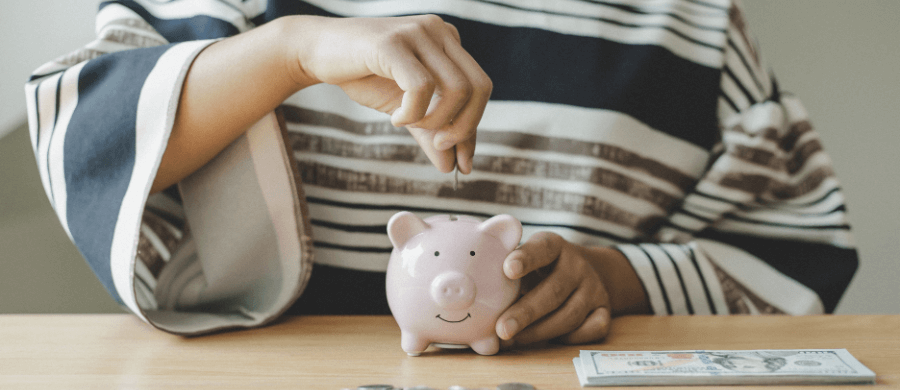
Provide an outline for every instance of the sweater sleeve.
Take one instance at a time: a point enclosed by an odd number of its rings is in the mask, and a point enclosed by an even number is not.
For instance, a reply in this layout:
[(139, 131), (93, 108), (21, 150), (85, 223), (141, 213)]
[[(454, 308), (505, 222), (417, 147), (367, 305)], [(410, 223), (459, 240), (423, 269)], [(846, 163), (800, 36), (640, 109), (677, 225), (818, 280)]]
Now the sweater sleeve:
[(780, 91), (774, 77), (767, 71), (747, 32), (740, 8), (732, 5), (721, 75), (719, 106), (721, 139), (704, 175), (656, 235), (657, 242), (618, 246), (635, 268), (648, 294), (653, 311), (657, 314), (721, 314), (766, 313), (799, 314), (832, 313), (858, 267), (858, 259), (848, 221), (844, 197), (828, 156), (800, 101), (795, 97)]
[[(204, 48), (218, 40), (253, 28), (252, 18), (263, 12), (257, 2), (243, 3), (243, 8), (227, 2), (180, 0), (165, 2), (137, 0), (101, 2), (96, 20), (96, 39), (83, 47), (37, 68), (25, 87), (32, 144), (44, 189), (63, 227), (112, 298), (146, 322), (165, 331), (181, 334), (196, 334), (224, 328), (259, 325), (275, 317), (298, 296), (308, 276), (308, 245), (296, 180), (275, 113), (264, 118), (207, 165), (175, 187), (151, 196), (150, 191), (173, 125), (182, 86), (192, 61)], [(255, 229), (256, 234), (240, 234), (245, 229)], [(239, 197), (223, 195), (242, 191)]]

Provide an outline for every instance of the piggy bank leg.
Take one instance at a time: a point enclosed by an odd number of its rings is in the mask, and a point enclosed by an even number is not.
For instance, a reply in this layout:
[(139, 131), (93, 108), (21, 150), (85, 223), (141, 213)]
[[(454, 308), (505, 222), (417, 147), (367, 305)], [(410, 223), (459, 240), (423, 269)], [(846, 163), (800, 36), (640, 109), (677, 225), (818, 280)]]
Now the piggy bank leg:
[(500, 346), (499, 339), (496, 335), (491, 335), (477, 341), (470, 343), (470, 347), (477, 353), (481, 355), (492, 355), (496, 354), (499, 350)]
[(429, 346), (430, 342), (422, 338), (417, 334), (404, 331), (401, 331), (401, 348), (410, 356), (419, 356)]

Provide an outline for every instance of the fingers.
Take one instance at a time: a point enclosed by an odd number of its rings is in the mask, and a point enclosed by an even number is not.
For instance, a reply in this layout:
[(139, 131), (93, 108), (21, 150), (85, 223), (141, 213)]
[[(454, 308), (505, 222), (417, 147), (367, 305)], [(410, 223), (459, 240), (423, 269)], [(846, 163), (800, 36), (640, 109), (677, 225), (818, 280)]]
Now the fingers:
[(453, 149), (440, 151), (434, 148), (433, 143), (434, 137), (438, 130), (432, 130), (420, 128), (411, 125), (406, 127), (410, 133), (435, 167), (442, 173), (449, 173), (454, 169), (457, 159)]
[[(502, 340), (507, 340), (507, 347), (512, 342), (523, 345), (550, 339), (555, 339), (568, 344), (583, 344), (603, 339), (608, 333), (611, 320), (610, 308), (604, 299), (597, 300), (598, 289), (583, 285), (573, 292), (558, 305), (552, 300), (544, 298), (527, 299), (531, 294), (525, 296), (499, 318), (496, 330)], [(535, 321), (533, 315), (545, 311), (544, 315)], [(539, 291), (546, 280), (532, 292)], [(599, 301), (602, 306), (596, 307)], [(515, 306), (521, 304), (520, 308)]]
[(454, 25), (445, 22), (445, 26), (451, 34), (457, 43), (461, 43), (461, 38), (458, 30)]
[[(543, 280), (535, 289), (525, 295), (500, 316), (496, 330), (501, 339), (508, 340), (516, 336), (516, 342), (529, 343), (535, 341), (549, 339), (563, 334), (571, 330), (566, 326), (560, 327), (561, 323), (579, 322), (585, 318), (587, 310), (582, 309), (576, 304), (563, 306), (577, 286), (558, 272)], [(560, 311), (544, 319), (547, 314), (556, 310), (560, 307)]]
[(383, 50), (383, 55), (391, 60), (383, 66), (384, 73), (378, 75), (394, 80), (403, 93), (400, 105), (391, 115), (392, 125), (400, 127), (417, 122), (425, 116), (436, 88), (433, 72), (424, 65), (413, 53), (406, 50), (403, 44), (387, 45)]
[(554, 233), (546, 232), (540, 232), (531, 236), (531, 238), (508, 255), (504, 261), (503, 268), (505, 275), (511, 279), (518, 279), (533, 271), (546, 266), (554, 262), (559, 257), (565, 240), (560, 236)]
[(493, 86), (490, 79), (473, 58), (459, 44), (445, 46), (445, 52), (464, 73), (470, 85), (468, 97), (463, 106), (457, 113), (448, 132), (440, 132), (435, 138), (435, 147), (439, 150), (449, 149), (463, 141), (473, 137), (476, 133), (478, 125), (484, 113), (485, 108), (491, 94)]
[(300, 51), (301, 67), (316, 80), (341, 86), (351, 99), (365, 106), (390, 114), (392, 125), (408, 127), (429, 158), (442, 172), (448, 172), (458, 163), (462, 174), (471, 172), (476, 132), (492, 90), (491, 81), (478, 64), (461, 46), (459, 32), (452, 26), (433, 14), (396, 18), (316, 19), (319, 40)]
[[(406, 38), (403, 44), (395, 43), (385, 54), (396, 59), (396, 65), (392, 62), (390, 75), (404, 92), (400, 108), (392, 113), (392, 123), (396, 126), (407, 126), (440, 131), (434, 132), (431, 141), (432, 147), (438, 151), (446, 151), (466, 143), (457, 149), (460, 172), (471, 173), (471, 155), (474, 151), (475, 134), (493, 87), (490, 79), (470, 54), (462, 48), (458, 31), (451, 25), (432, 15), (417, 17), (423, 31)], [(446, 161), (442, 161), (439, 166), (447, 165)]]
[(447, 150), (454, 146), (457, 146), (457, 158), (461, 173), (467, 174), (471, 172), (477, 128), (483, 116), (485, 108), (492, 92), (493, 85), (490, 79), (470, 54), (459, 45), (460, 37), (456, 28), (448, 24), (449, 28), (457, 44), (449, 44), (445, 46), (445, 52), (464, 73), (472, 86), (469, 97), (454, 119), (448, 131), (435, 134), (434, 145), (437, 150)]
[(458, 163), (461, 174), (466, 174), (471, 173), (473, 165), (472, 164), (475, 147), (475, 141), (474, 137), (464, 141), (456, 145), (456, 149), (442, 150), (438, 150), (434, 148), (432, 140), (439, 131), (419, 128), (410, 124), (407, 129), (432, 163), (438, 170), (444, 173), (450, 173)]
[[(510, 339), (533, 322), (543, 317), (563, 304), (578, 284), (571, 281), (563, 270), (555, 270), (532, 290), (528, 292), (502, 314), (498, 320), (496, 329), (499, 336), (506, 340)], [(556, 234), (547, 232), (541, 232), (534, 235), (525, 243), (508, 255), (503, 264), (504, 273), (511, 279), (519, 279), (532, 272), (555, 262), (560, 256), (564, 240)]]
[[(504, 341), (504, 346), (508, 347), (511, 341), (516, 344), (528, 344), (544, 340), (555, 339), (568, 343), (584, 343), (602, 339), (608, 333), (610, 320), (609, 295), (599, 275), (585, 257), (590, 252), (579, 246), (569, 243), (555, 233), (543, 232), (534, 235), (524, 244), (508, 255), (504, 262), (504, 273), (514, 279), (530, 280), (534, 275), (542, 279), (499, 317), (495, 329), (498, 335)], [(544, 277), (539, 274), (549, 269), (550, 274)]]
[(606, 337), (609, 332), (611, 321), (611, 313), (609, 307), (599, 307), (591, 312), (581, 325), (573, 331), (558, 338), (559, 341), (568, 344), (584, 344), (598, 341)]
[(548, 339), (555, 339), (568, 344), (581, 344), (596, 341), (605, 337), (609, 330), (611, 317), (606, 290), (597, 284), (589, 283), (582, 283), (560, 308), (520, 332), (515, 337), (517, 343), (526, 344)]
[(473, 160), (475, 149), (475, 136), (456, 145), (456, 160), (461, 173), (466, 174), (472, 173), (473, 165)]
[[(433, 96), (429, 96), (429, 111), (414, 124), (418, 127), (433, 129), (441, 129), (451, 124), (468, 101), (473, 91), (472, 83), (463, 71), (452, 58), (448, 56), (444, 45), (434, 39), (419, 39), (414, 41), (417, 57), (432, 75), (436, 84)], [(437, 38), (447, 42), (448, 46), (459, 47), (458, 42), (450, 38)], [(448, 35), (450, 32), (436, 32), (435, 34)], [(440, 148), (444, 150), (449, 148)]]

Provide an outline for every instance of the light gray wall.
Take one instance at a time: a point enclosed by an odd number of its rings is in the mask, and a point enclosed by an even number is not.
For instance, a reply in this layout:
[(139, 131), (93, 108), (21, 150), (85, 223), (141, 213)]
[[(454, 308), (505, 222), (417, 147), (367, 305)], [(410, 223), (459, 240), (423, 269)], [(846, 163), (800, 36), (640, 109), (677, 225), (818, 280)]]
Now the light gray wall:
[(94, 37), (93, 18), (100, 0), (3, 0), (3, 10), (0, 14), (0, 136), (14, 129), (25, 120), (25, 105), (23, 87), (31, 72), (45, 62), (56, 57), (67, 53), (90, 41)]
[[(778, 76), (780, 84), (803, 99), (843, 182), (862, 261), (861, 269), (838, 308), (838, 313), (900, 313), (900, 261), (896, 260), (900, 249), (900, 208), (896, 145), (900, 145), (900, 76), (898, 72), (900, 32), (894, 25), (894, 15), (900, 14), (900, 0), (744, 0), (750, 27), (757, 37), (765, 57)], [(38, 179), (25, 127), (19, 127), (8, 137), (0, 139), (0, 280), (0, 312), (116, 312), (120, 309), (108, 298), (56, 221)], [(0, 134), (15, 129), (25, 115), (21, 86), (30, 71), (48, 59), (67, 52), (92, 38), (94, 0), (5, 0), (5, 12), (0, 15), (0, 71)]]
[(848, 292), (838, 307), (840, 313), (900, 313), (900, 207), (899, 154), (897, 148), (900, 143), (900, 89), (900, 30), (896, 26), (896, 15), (900, 15), (900, 0), (744, 0), (749, 25), (783, 88), (793, 92), (803, 100), (813, 123), (820, 133), (826, 150), (831, 156), (846, 195), (849, 212), (861, 258), (861, 267)]
[(119, 307), (108, 296), (100, 283), (94, 279), (90, 270), (59, 224), (41, 186), (24, 121), (25, 117), (24, 83), (32, 71), (48, 60), (67, 53), (92, 40), (94, 36), (93, 20), (99, 0), (4, 0), (4, 10), (0, 15), (0, 313), (54, 312), (59, 313), (100, 312), (120, 312)]

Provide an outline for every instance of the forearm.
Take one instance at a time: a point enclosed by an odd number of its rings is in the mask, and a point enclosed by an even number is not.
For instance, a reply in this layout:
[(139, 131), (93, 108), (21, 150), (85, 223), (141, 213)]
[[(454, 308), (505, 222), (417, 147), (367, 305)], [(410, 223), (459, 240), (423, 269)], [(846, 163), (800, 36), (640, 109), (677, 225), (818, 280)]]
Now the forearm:
[(394, 126), (407, 126), (434, 165), (446, 173), (458, 164), (462, 173), (470, 172), (477, 128), (492, 88), (490, 80), (473, 58), (462, 48), (454, 28), (435, 15), (392, 18), (368, 18), (350, 19), (297, 16), (280, 18), (256, 29), (213, 44), (195, 59), (183, 88), (173, 130), (152, 190), (158, 191), (179, 181), (205, 164), (250, 126), (299, 89), (321, 82), (338, 85), (356, 102), (391, 115)]
[(281, 23), (275, 21), (252, 30), (212, 44), (196, 57), (186, 77), (172, 131), (156, 177), (151, 192), (157, 192), (181, 180), (204, 165), (257, 121), (273, 110), (292, 94), (316, 82), (297, 73), (296, 60), (281, 42), (286, 41), (286, 27)]

